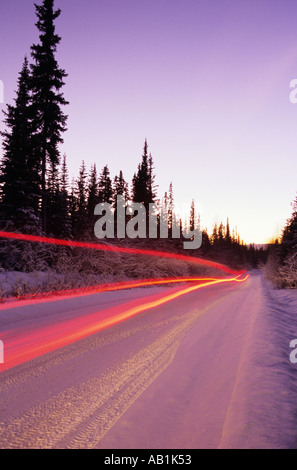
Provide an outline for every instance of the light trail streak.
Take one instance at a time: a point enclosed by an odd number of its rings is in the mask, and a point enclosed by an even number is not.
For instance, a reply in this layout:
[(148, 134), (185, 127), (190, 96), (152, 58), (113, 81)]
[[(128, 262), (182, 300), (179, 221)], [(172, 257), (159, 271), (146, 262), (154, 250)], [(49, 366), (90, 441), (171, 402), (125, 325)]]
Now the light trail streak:
[(185, 255), (172, 253), (153, 250), (146, 250), (133, 248), (114, 246), (116, 245), (106, 245), (98, 243), (92, 243), (73, 241), (37, 236), (0, 231), (0, 237), (5, 238), (33, 242), (52, 244), (59, 246), (65, 246), (83, 248), (113, 252), (141, 255), (155, 256), (159, 257), (179, 260), (215, 268), (231, 275), (239, 275), (245, 273), (245, 270), (237, 271), (232, 269), (222, 264), (204, 259)]
[(93, 313), (81, 316), (77, 318), (61, 322), (57, 324), (32, 330), (28, 332), (18, 334), (13, 332), (7, 332), (1, 335), (5, 345), (4, 364), (0, 364), (0, 371), (6, 370), (72, 343), (117, 324), (147, 310), (156, 308), (164, 304), (203, 287), (222, 283), (235, 282), (243, 282), (249, 277), (248, 275), (242, 279), (238, 277), (212, 280), (186, 287), (179, 287), (170, 292), (156, 294), (131, 301)]
[(78, 288), (59, 291), (23, 295), (18, 297), (18, 301), (13, 297), (5, 299), (2, 305), (0, 303), (0, 311), (31, 304), (38, 303), (56, 301), (77, 297), (96, 294), (102, 292), (114, 291), (157, 285), (190, 282), (203, 282), (217, 280), (217, 278), (182, 277), (184, 278), (167, 278), (143, 279), (132, 281), (123, 281)]

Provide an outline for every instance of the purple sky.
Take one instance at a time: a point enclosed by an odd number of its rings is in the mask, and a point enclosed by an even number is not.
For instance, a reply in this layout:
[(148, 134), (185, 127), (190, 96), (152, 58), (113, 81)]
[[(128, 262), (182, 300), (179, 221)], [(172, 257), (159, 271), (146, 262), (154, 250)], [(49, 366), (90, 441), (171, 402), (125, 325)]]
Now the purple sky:
[[(290, 81), (297, 77), (297, 4), (295, 0), (233, 0), (62, 0), (56, 0), (56, 6), (63, 10), (56, 24), (57, 33), (63, 37), (56, 56), (69, 75), (64, 91), (65, 98), (70, 101), (68, 128), (61, 151), (66, 152), (71, 177), (77, 177), (80, 164), (84, 158), (88, 169), (95, 161), (99, 172), (108, 163), (112, 176), (122, 170), (129, 183), (140, 160), (146, 137), (155, 163), (159, 196), (163, 196), (172, 180), (176, 205), (188, 211), (193, 197), (201, 214), (201, 222), (211, 230), (214, 222), (230, 220), (231, 229), (236, 226), (245, 242), (263, 243), (280, 231), (291, 210), (290, 202), (295, 198), (297, 187), (297, 105), (290, 102)], [(4, 102), (0, 108), (13, 101), (17, 78), (25, 54), (30, 55), (30, 45), (38, 40), (34, 3), (30, 0), (1, 0), (1, 56), (0, 79), (4, 84)]]

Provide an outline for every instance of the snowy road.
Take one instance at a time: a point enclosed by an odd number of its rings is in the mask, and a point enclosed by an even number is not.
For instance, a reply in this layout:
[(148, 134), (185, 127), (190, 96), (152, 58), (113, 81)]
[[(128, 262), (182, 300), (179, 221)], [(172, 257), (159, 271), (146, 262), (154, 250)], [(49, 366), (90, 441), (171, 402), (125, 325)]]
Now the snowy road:
[[(244, 283), (221, 284), (208, 286), (136, 315), (121, 323), (0, 373), (0, 448), (62, 448), (145, 449), (238, 448), (281, 448), (297, 446), (297, 366), (289, 362), (289, 341), (297, 337), (297, 324), (295, 320), (297, 301), (296, 292), (276, 293), (270, 289), (259, 273), (255, 273)], [(86, 297), (20, 307), (0, 312), (0, 340), (4, 332), (25, 331), (58, 326), (70, 318), (77, 319), (92, 313), (94, 309), (112, 307), (147, 296), (174, 292), (172, 287), (153, 287), (119, 292), (108, 292)]]

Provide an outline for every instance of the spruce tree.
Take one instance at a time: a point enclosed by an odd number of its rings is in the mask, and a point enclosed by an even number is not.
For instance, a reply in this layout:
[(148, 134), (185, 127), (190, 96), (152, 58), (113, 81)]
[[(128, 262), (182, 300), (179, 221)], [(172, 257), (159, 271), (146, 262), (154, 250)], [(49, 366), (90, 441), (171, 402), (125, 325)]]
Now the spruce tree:
[(72, 231), (70, 215), (70, 200), (68, 192), (68, 172), (66, 160), (66, 155), (64, 155), (60, 171), (57, 169), (53, 169), (49, 176), (48, 189), (48, 196), (47, 200), (48, 204), (48, 231), (49, 235), (59, 238), (66, 239), (72, 239)]
[(144, 148), (141, 162), (138, 166), (137, 173), (134, 174), (132, 184), (132, 196), (134, 202), (142, 203), (148, 212), (149, 204), (155, 202), (155, 192), (153, 168), (153, 160), (151, 155), (152, 154), (148, 155), (148, 147), (147, 140), (145, 140)]
[(218, 244), (219, 235), (218, 234), (218, 228), (217, 223), (215, 223), (213, 229), (212, 235), (211, 237), (211, 241), (213, 248), (216, 248)]
[(193, 201), (192, 199), (190, 211), (189, 226), (190, 231), (194, 231), (194, 230), (196, 227), (196, 212), (194, 199)]
[(87, 176), (85, 162), (83, 161), (80, 168), (79, 172), (79, 176), (76, 183), (72, 197), (72, 217), (73, 233), (75, 238), (82, 240), (88, 235), (88, 224), (87, 201)]
[(155, 182), (154, 165), (152, 156), (150, 153), (148, 163), (148, 202), (151, 203), (155, 202), (157, 186), (156, 187)]
[(219, 247), (222, 248), (224, 244), (225, 238), (225, 228), (222, 222), (221, 222), (218, 229), (218, 239)]
[(56, 215), (57, 217), (57, 209), (59, 194), (59, 190), (58, 171), (57, 167), (51, 164), (48, 170), (47, 187), (46, 197), (47, 215), (47, 235), (52, 236), (57, 236), (56, 230), (57, 226)]
[(113, 199), (113, 194), (112, 181), (110, 177), (110, 172), (108, 167), (106, 164), (103, 169), (99, 178), (98, 188), (99, 190), (99, 202), (107, 203), (111, 204)]
[[(128, 204), (129, 197), (129, 193), (128, 184), (125, 180), (122, 171), (120, 171), (118, 176), (116, 175), (113, 182), (113, 199), (114, 217), (115, 231), (115, 235), (120, 238), (125, 238), (125, 232), (124, 227), (129, 219), (129, 218), (126, 214), (126, 208)], [(122, 228), (118, 232), (118, 222)], [(118, 200), (118, 196), (120, 196), (123, 198)]]
[[(64, 154), (62, 164), (60, 179), (60, 186), (59, 197), (60, 201), (59, 206), (60, 211), (59, 212), (61, 220), (61, 228), (60, 233), (62, 238), (68, 239), (72, 238), (72, 230), (70, 214), (70, 200), (69, 191), (68, 170), (67, 165), (66, 154)], [(62, 224), (63, 219), (64, 223)]]
[(122, 171), (120, 171), (118, 176), (116, 175), (114, 179), (113, 188), (113, 200), (114, 206), (116, 205), (117, 197), (118, 196), (123, 195), (127, 203), (129, 196), (128, 184), (125, 180)]
[(96, 206), (99, 202), (99, 198), (98, 181), (96, 163), (91, 168), (89, 176), (88, 187), (87, 207), (88, 227), (89, 236), (92, 237), (94, 236), (94, 226), (96, 219), (94, 215), (94, 211)]
[(40, 43), (32, 45), (31, 52), (34, 62), (31, 67), (32, 73), (32, 80), (31, 84), (32, 92), (32, 111), (34, 118), (36, 128), (35, 139), (35, 145), (41, 164), (42, 211), (42, 219), (43, 231), (47, 233), (47, 218), (46, 201), (47, 179), (47, 165), (49, 161), (54, 169), (59, 163), (60, 157), (59, 146), (63, 141), (62, 134), (66, 129), (67, 116), (62, 112), (62, 106), (68, 104), (61, 91), (64, 84), (64, 79), (67, 75), (63, 69), (59, 68), (58, 64), (55, 58), (57, 47), (61, 39), (55, 32), (55, 27), (54, 23), (61, 13), (60, 9), (54, 10), (54, 0), (43, 0), (42, 5), (35, 5), (38, 20), (36, 25), (40, 33), (39, 39)]
[(225, 235), (225, 239), (227, 246), (230, 246), (231, 244), (231, 238), (230, 231), (229, 218), (227, 218), (227, 222)]
[(174, 202), (173, 189), (173, 185), (171, 181), (169, 186), (168, 201), (168, 222), (169, 234), (169, 238), (172, 238), (173, 221), (174, 213), (173, 215), (174, 207)]
[(3, 145), (4, 155), (1, 164), (1, 174), (0, 178), (1, 186), (1, 206), (0, 210), (1, 224), (2, 228), (8, 230), (16, 230), (25, 233), (40, 233), (40, 229), (39, 200), (40, 196), (39, 185), (39, 162), (34, 151), (32, 136), (34, 132), (34, 125), (31, 118), (30, 97), (30, 76), (27, 57), (25, 58), (21, 73), (19, 74), (17, 95), (14, 106), (8, 105), (4, 120), (7, 130), (1, 133), (3, 137)]

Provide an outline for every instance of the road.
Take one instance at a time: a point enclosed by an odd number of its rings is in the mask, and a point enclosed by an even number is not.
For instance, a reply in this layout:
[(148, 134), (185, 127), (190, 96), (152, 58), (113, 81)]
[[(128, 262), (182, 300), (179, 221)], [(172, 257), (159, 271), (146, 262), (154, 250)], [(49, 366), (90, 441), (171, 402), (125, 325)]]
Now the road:
[[(292, 445), (292, 431), (280, 432), (279, 426), (290, 411), (280, 405), (278, 385), (274, 383), (272, 396), (267, 396), (267, 390), (272, 391), (263, 374), (271, 343), (265, 343), (266, 327), (263, 323), (262, 314), (266, 304), (262, 276), (254, 273), (245, 283), (227, 283), (207, 286), (140, 313), (110, 327), (49, 352), (4, 371), (0, 375), (0, 448), (32, 448), (171, 449), (212, 448), (268, 448)], [(172, 293), (176, 288), (165, 286), (96, 294), (79, 300), (74, 299), (15, 307), (7, 311), (0, 311), (0, 339), (5, 333), (13, 339), (17, 334), (55, 329), (58, 335), (59, 326), (72, 319), (87, 319), (95, 310), (102, 310), (133, 302), (140, 299)]]

